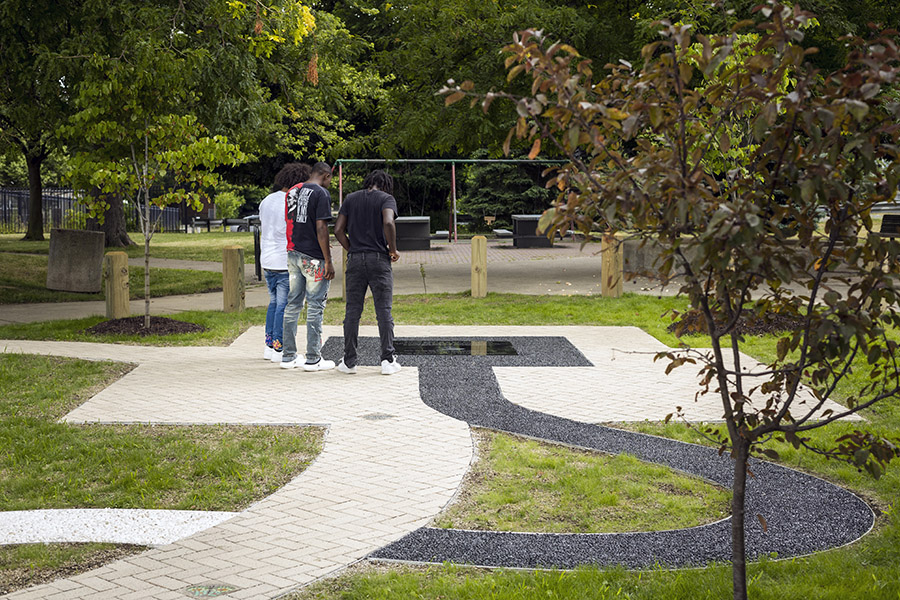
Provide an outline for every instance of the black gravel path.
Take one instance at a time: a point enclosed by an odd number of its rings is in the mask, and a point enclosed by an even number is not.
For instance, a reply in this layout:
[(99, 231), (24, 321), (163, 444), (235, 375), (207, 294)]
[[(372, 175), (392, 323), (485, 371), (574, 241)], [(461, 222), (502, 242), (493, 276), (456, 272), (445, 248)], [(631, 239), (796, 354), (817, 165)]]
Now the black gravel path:
[[(564, 337), (439, 338), (443, 339), (510, 341), (518, 352), (517, 356), (398, 356), (401, 365), (419, 368), (420, 394), (425, 403), (436, 410), (476, 426), (612, 453), (625, 453), (706, 479), (730, 489), (733, 463), (729, 456), (719, 456), (716, 449), (574, 421), (526, 409), (504, 399), (492, 367), (589, 367), (593, 365)], [(371, 558), (439, 563), (446, 561), (463, 564), (531, 568), (545, 567), (572, 568), (581, 565), (623, 565), (627, 567), (692, 566), (730, 559), (730, 519), (683, 530), (618, 534), (538, 534), (422, 528), (373, 553)], [(751, 460), (750, 468), (757, 477), (748, 479), (747, 496), (746, 544), (748, 560), (765, 555), (796, 556), (848, 544), (865, 534), (874, 524), (874, 515), (866, 503), (850, 492), (814, 477), (764, 461)], [(360, 338), (360, 365), (379, 365), (378, 338)], [(343, 338), (330, 338), (322, 349), (326, 358), (341, 359)], [(568, 393), (589, 393), (573, 381)], [(762, 515), (767, 525), (765, 532), (756, 515)]]

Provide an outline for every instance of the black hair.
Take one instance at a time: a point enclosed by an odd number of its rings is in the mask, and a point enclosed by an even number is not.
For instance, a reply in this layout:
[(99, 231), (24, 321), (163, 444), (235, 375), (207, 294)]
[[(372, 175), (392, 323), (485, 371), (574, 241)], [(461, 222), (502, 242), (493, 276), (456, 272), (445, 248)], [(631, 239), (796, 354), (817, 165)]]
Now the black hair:
[(331, 175), (333, 169), (327, 163), (321, 162), (316, 162), (312, 168), (312, 175), (315, 176), (327, 175)]
[(297, 184), (308, 180), (311, 174), (311, 168), (309, 165), (297, 162), (292, 163), (287, 163), (278, 173), (275, 177), (274, 186), (276, 190), (288, 189)]
[(393, 178), (384, 171), (379, 169), (371, 172), (365, 179), (362, 186), (366, 189), (377, 188), (383, 192), (392, 195), (393, 193)]

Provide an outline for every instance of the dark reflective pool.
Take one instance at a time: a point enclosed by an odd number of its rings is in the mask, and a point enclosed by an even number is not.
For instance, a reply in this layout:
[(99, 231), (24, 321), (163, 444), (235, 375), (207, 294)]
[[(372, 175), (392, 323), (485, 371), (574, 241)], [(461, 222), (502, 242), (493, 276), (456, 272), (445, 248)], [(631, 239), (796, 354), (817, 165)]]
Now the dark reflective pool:
[(394, 341), (396, 355), (457, 355), (474, 356), (503, 355), (514, 356), (518, 354), (510, 341), (470, 340), (398, 340)]

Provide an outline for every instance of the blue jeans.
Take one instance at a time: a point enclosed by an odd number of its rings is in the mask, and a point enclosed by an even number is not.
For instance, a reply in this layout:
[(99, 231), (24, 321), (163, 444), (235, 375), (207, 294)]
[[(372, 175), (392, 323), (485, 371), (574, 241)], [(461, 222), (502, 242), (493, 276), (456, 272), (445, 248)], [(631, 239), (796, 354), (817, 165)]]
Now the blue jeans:
[(343, 327), (344, 339), (344, 364), (349, 367), (357, 366), (358, 329), (367, 288), (371, 289), (373, 298), (381, 346), (381, 360), (394, 361), (392, 301), (393, 281), (392, 264), (388, 254), (375, 252), (356, 252), (348, 255), (346, 270), (346, 307)]
[(266, 343), (277, 351), (282, 351), (283, 341), (283, 319), (289, 291), (289, 275), (287, 271), (275, 271), (266, 269), (265, 278), (267, 284), (270, 300), (267, 311), (265, 327)]
[(284, 339), (283, 362), (294, 360), (297, 355), (296, 335), (298, 322), (304, 300), (307, 302), (307, 334), (306, 363), (317, 363), (321, 358), (322, 319), (331, 281), (324, 279), (324, 261), (295, 251), (288, 251), (289, 292), (284, 313), (283, 335)]

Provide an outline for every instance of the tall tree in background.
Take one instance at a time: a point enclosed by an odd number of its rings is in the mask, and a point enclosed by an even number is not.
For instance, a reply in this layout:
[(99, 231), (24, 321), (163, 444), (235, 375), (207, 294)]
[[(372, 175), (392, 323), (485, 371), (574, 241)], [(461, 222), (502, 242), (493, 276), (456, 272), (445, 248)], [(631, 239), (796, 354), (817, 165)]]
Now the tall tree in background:
[[(507, 163), (484, 163), (468, 164), (463, 167), (463, 188), (458, 204), (460, 212), (470, 215), (474, 218), (476, 229), (489, 230), (483, 217), (497, 217), (493, 227), (512, 227), (511, 215), (542, 213), (551, 205), (556, 196), (555, 191), (546, 187), (546, 178), (542, 175), (547, 165), (524, 162), (519, 164)], [(479, 159), (488, 159), (488, 153), (484, 150), (473, 153), (472, 158)], [(513, 157), (526, 160), (521, 155)]]
[[(774, 438), (849, 462), (877, 477), (900, 452), (900, 443), (863, 430), (839, 437), (830, 448), (815, 447), (806, 433), (900, 394), (900, 346), (895, 335), (900, 326), (900, 289), (895, 282), (900, 245), (873, 232), (872, 206), (893, 198), (900, 182), (900, 105), (895, 96), (900, 70), (900, 51), (896, 30), (868, 42), (852, 39), (846, 66), (826, 74), (808, 65), (803, 31), (813, 15), (770, 1), (749, 54), (732, 60), (740, 45), (738, 35), (694, 36), (691, 25), (659, 24), (662, 40), (643, 47), (643, 66), (619, 65), (607, 76), (595, 79), (591, 64), (565, 43), (550, 43), (537, 32), (525, 32), (506, 48), (511, 76), (527, 72), (533, 85), (529, 94), (474, 95), (485, 108), (498, 97), (512, 99), (521, 117), (509, 134), (532, 139), (534, 155), (544, 141), (565, 153), (569, 160), (552, 181), (561, 192), (556, 205), (541, 222), (551, 230), (574, 223), (582, 232), (619, 232), (658, 246), (662, 252), (657, 266), (660, 277), (682, 276), (682, 290), (708, 330), (712, 351), (684, 348), (657, 356), (671, 360), (669, 370), (687, 364), (700, 364), (700, 394), (713, 394), (721, 400), (726, 433), (708, 429), (706, 435), (734, 458), (731, 526), (734, 600), (747, 599), (745, 532), (766, 530), (765, 498), (755, 499), (756, 513), (746, 518), (747, 477), (753, 453), (778, 458), (765, 441)], [(740, 351), (746, 341), (736, 326), (748, 314), (787, 314), (800, 324), (779, 339), (776, 358), (763, 369), (748, 368)], [(842, 399), (845, 410), (823, 411), (824, 404), (853, 370), (865, 370), (870, 381)], [(445, 89), (450, 104), (472, 94), (471, 82)], [(722, 160), (738, 144), (745, 156), (723, 172)]]
[(502, 0), (487, 2), (479, 0), (422, 0), (385, 3), (368, 0), (337, 0), (322, 6), (344, 22), (352, 33), (370, 41), (373, 49), (365, 59), (384, 76), (387, 95), (381, 98), (366, 122), (361, 124), (352, 150), (357, 156), (414, 157), (450, 155), (465, 156), (484, 146), (498, 152), (510, 124), (516, 120), (512, 108), (499, 106), (487, 116), (455, 107), (447, 107), (434, 95), (448, 78), (473, 80), (483, 89), (502, 86), (506, 80), (502, 60), (497, 50), (514, 30), (535, 27), (579, 43), (585, 53), (602, 63), (627, 54), (631, 45), (632, 15), (626, 3), (603, 0), (588, 5), (554, 0)]
[(50, 153), (61, 145), (56, 131), (73, 112), (71, 101), (71, 80), (63, 66), (50, 58), (51, 52), (65, 39), (82, 26), (78, 19), (77, 1), (65, 0), (35, 3), (24, 0), (6, 0), (0, 6), (0, 71), (3, 75), (0, 85), (0, 141), (14, 145), (24, 157), (27, 168), (29, 195), (29, 215), (25, 240), (43, 240), (42, 183), (41, 168)]

